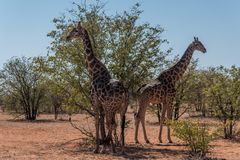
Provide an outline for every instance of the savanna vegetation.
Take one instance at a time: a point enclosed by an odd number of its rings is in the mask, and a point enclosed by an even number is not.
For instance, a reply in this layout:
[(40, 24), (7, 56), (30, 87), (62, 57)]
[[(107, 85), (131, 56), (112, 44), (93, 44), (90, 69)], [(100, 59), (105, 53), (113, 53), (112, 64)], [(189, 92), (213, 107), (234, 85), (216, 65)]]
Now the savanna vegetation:
[[(113, 77), (122, 81), (130, 93), (130, 103), (129, 108), (136, 109), (136, 100), (138, 96), (137, 90), (143, 84), (151, 80), (164, 70), (176, 63), (180, 56), (170, 59), (171, 48), (166, 49), (169, 42), (161, 36), (164, 30), (161, 26), (157, 26), (147, 23), (141, 23), (139, 20), (143, 11), (139, 4), (133, 5), (131, 9), (114, 15), (110, 15), (106, 14), (104, 6), (100, 1), (91, 5), (73, 4), (73, 8), (61, 16), (53, 19), (55, 29), (49, 32), (47, 36), (52, 39), (47, 56), (33, 57), (14, 57), (5, 63), (0, 73), (1, 101), (2, 110), (15, 116), (23, 116), (27, 120), (33, 121), (38, 119), (38, 115), (49, 113), (56, 115), (53, 117), (57, 120), (59, 114), (66, 114), (70, 115), (82, 113), (92, 116), (94, 115), (90, 101), (89, 92), (90, 84), (89, 75), (85, 67), (83, 46), (80, 40), (69, 43), (65, 41), (66, 35), (71, 28), (75, 25), (77, 21), (81, 21), (82, 25), (88, 30), (96, 55), (106, 65)], [(177, 85), (177, 94), (174, 102), (172, 127), (174, 131), (174, 135), (188, 144), (192, 153), (196, 152), (205, 156), (209, 149), (210, 142), (216, 138), (233, 139), (239, 136), (240, 131), (236, 124), (240, 118), (240, 68), (234, 65), (230, 67), (219, 66), (202, 69), (199, 65), (197, 59), (193, 59), (188, 67), (187, 71)], [(210, 118), (219, 121), (222, 125), (215, 127), (215, 131), (211, 131), (203, 124), (196, 123), (189, 120), (183, 121), (180, 119), (186, 115)], [(161, 111), (161, 106), (153, 106), (148, 108), (150, 114), (159, 116)], [(86, 135), (92, 132), (86, 128), (77, 128)], [(89, 137), (94, 138), (91, 133)]]

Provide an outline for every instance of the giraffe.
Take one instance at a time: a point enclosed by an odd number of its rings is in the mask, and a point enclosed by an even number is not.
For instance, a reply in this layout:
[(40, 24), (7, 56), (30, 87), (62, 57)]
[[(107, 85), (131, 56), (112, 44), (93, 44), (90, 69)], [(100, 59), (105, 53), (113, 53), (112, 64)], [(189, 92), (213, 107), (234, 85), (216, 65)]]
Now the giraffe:
[[(143, 130), (144, 138), (146, 143), (150, 143), (147, 137), (145, 126), (145, 115), (147, 106), (151, 103), (152, 104), (162, 104), (163, 108), (162, 109), (160, 124), (160, 129), (158, 138), (160, 143), (162, 143), (162, 131), (163, 123), (165, 119), (165, 114), (167, 111), (167, 119), (171, 119), (172, 117), (172, 107), (176, 92), (175, 87), (177, 81), (182, 77), (188, 66), (195, 50), (197, 50), (203, 53), (207, 52), (203, 44), (199, 41), (197, 37), (194, 37), (194, 41), (190, 44), (181, 58), (176, 64), (167, 70), (163, 71), (155, 80), (148, 84), (145, 84), (140, 87), (138, 91), (142, 92), (139, 98), (139, 107), (137, 113), (135, 113), (135, 143), (139, 143), (138, 140), (138, 133), (139, 123), (141, 122)], [(167, 138), (169, 143), (173, 143), (172, 142), (170, 134), (170, 128), (171, 127), (167, 126)]]
[[(110, 74), (106, 67), (101, 61), (97, 59), (92, 48), (91, 41), (88, 34), (87, 30), (81, 26), (81, 23), (79, 22), (76, 27), (71, 30), (68, 34), (66, 40), (69, 41), (76, 38), (80, 37), (83, 42), (85, 52), (84, 54), (86, 66), (90, 76), (91, 82), (91, 91), (90, 95), (93, 108), (95, 112), (95, 118), (96, 140), (96, 145), (94, 153), (99, 153), (99, 117), (101, 113), (101, 108), (103, 109), (106, 120), (106, 125), (108, 132), (108, 134), (105, 140), (110, 140), (112, 148), (112, 152), (115, 153), (115, 147), (112, 138), (112, 131), (116, 131), (116, 126), (115, 117), (116, 113), (120, 113), (121, 123), (121, 151), (123, 155), (124, 151), (124, 137), (125, 119), (125, 115), (127, 110), (129, 97), (128, 92), (120, 81), (113, 79)], [(102, 150), (104, 153), (105, 147), (105, 143)]]

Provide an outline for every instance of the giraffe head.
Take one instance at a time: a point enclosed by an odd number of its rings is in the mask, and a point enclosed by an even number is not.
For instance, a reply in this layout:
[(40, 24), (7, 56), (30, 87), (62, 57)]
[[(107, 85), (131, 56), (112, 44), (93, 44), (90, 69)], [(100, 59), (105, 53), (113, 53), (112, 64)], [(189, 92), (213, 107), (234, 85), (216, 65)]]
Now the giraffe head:
[(82, 27), (80, 21), (77, 25), (77, 26), (74, 27), (68, 34), (66, 38), (66, 41), (70, 41), (74, 39), (84, 35), (87, 31)]
[(194, 37), (194, 41), (192, 42), (192, 46), (194, 50), (196, 50), (200, 51), (204, 53), (206, 53), (207, 50), (206, 49), (203, 44), (199, 41), (197, 37)]

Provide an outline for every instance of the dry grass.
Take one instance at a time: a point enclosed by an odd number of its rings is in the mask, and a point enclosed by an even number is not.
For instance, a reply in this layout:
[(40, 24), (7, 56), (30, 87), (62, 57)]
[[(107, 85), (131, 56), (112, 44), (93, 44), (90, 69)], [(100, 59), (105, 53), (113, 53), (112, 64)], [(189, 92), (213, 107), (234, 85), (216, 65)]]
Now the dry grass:
[[(157, 118), (151, 115), (147, 115), (147, 124), (148, 136), (152, 144), (145, 144), (143, 139), (141, 127), (139, 133), (139, 140), (141, 144), (135, 145), (133, 139), (134, 134), (133, 121), (133, 113), (127, 113), (127, 119), (132, 121), (126, 133), (126, 155), (111, 155), (111, 153), (105, 154), (93, 154), (93, 150), (94, 146), (85, 144), (81, 138), (85, 138), (78, 132), (80, 131), (73, 129), (67, 120), (69, 117), (64, 117), (66, 120), (53, 121), (53, 115), (39, 115), (37, 122), (29, 122), (21, 120), (11, 120), (14, 118), (4, 113), (0, 113), (0, 159), (12, 160), (49, 159), (59, 160), (80, 159), (154, 159), (171, 160), (186, 159), (188, 153), (184, 145), (180, 141), (173, 137), (174, 143), (172, 144), (158, 144), (158, 132), (159, 128), (156, 124)], [(233, 160), (233, 159), (238, 160), (240, 157), (240, 142), (224, 140), (218, 140), (213, 143), (215, 147), (208, 156), (217, 158)], [(86, 115), (79, 115), (72, 116), (73, 123), (80, 124), (94, 131), (93, 119), (86, 120)], [(217, 122), (209, 119), (203, 119), (203, 121), (214, 124), (213, 127), (216, 126)], [(163, 135), (165, 141), (166, 135), (165, 128)]]

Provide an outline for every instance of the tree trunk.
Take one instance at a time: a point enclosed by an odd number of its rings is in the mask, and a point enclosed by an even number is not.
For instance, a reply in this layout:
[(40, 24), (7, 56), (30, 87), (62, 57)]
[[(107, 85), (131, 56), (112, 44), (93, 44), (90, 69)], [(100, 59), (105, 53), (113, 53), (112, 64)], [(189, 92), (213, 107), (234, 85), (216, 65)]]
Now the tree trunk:
[(26, 108), (25, 111), (25, 119), (28, 120), (33, 121), (31, 120), (36, 120), (38, 106), (34, 106), (28, 105), (23, 108)]
[(229, 126), (229, 138), (233, 138), (233, 123), (231, 119)]
[(229, 104), (230, 106), (230, 117), (229, 130), (229, 138), (232, 138), (233, 136), (233, 120), (234, 114), (233, 116), (234, 112), (234, 109), (231, 103)]
[(57, 120), (62, 104), (63, 100), (64, 99), (60, 96), (58, 96), (53, 94), (49, 96), (51, 96), (52, 106), (53, 104), (54, 119)]
[(200, 104), (202, 105), (201, 109), (202, 107), (202, 116), (205, 117), (206, 117), (206, 107), (204, 103)]
[(58, 116), (58, 107), (56, 105), (52, 105), (54, 106), (54, 119), (57, 120)]
[(198, 92), (197, 95), (196, 109), (197, 112), (201, 111), (202, 105), (201, 107), (202, 97), (200, 92)]
[(224, 138), (227, 139), (228, 137), (227, 128), (227, 124), (226, 126), (227, 122), (227, 119), (225, 117), (223, 122), (224, 124)]

